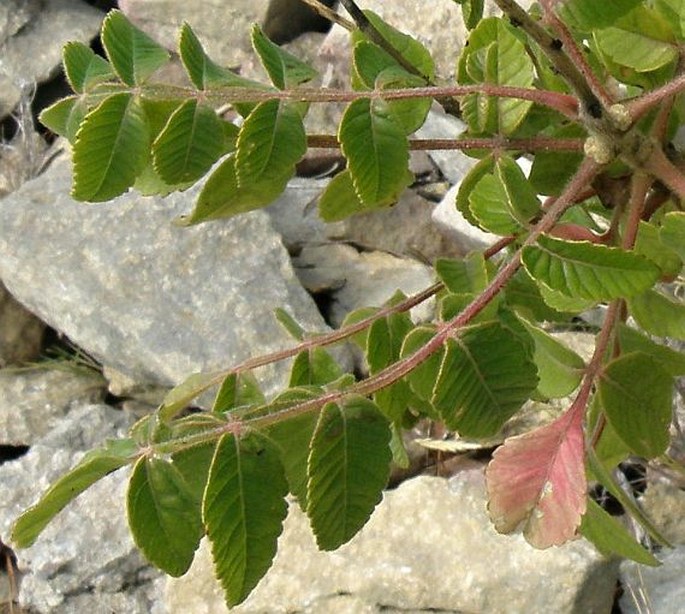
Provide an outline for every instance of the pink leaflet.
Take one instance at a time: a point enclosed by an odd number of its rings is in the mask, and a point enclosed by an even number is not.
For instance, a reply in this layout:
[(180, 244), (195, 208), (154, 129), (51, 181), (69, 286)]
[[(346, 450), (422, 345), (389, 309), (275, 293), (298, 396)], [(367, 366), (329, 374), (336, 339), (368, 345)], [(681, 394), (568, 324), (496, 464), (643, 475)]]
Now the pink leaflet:
[(574, 407), (551, 423), (527, 433), (509, 438), (495, 453), (486, 471), (487, 486), (489, 494), (489, 513), (497, 531), (501, 533), (510, 533), (523, 523), (524, 538), (534, 547), (543, 549), (553, 545), (560, 545), (575, 537), (577, 528), (585, 511), (587, 485), (584, 463), (584, 440), (582, 424), (583, 412)]

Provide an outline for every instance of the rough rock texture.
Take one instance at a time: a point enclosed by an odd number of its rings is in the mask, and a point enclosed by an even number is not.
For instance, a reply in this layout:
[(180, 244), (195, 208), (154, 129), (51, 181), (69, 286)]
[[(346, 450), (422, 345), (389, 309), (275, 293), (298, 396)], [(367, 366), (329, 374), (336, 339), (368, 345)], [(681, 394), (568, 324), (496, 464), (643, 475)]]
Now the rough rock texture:
[[(45, 530), (32, 547), (16, 551), (21, 578), (19, 601), (22, 606), (41, 613), (124, 612), (143, 614), (149, 612), (156, 592), (154, 582), (159, 576), (142, 559), (132, 543), (125, 520), (124, 500), (126, 472), (120, 470), (100, 481), (61, 512)], [(3, 495), (0, 499), (0, 539), (8, 544), (11, 524), (54, 480), (80, 460), (85, 451), (102, 443), (105, 438), (122, 436), (132, 420), (128, 415), (103, 405), (85, 405), (71, 412), (68, 418), (32, 447), (25, 456), (0, 466), (0, 482), (3, 486)]]
[(424, 289), (433, 283), (434, 276), (431, 268), (417, 261), (378, 251), (368, 252), (361, 252), (350, 246), (339, 243), (305, 247), (294, 260), (294, 265), (301, 281), (306, 288), (316, 294), (323, 293), (331, 295), (331, 300), (327, 315), (328, 320), (335, 326), (339, 326), (350, 311), (365, 306), (381, 306), (399, 290), (409, 295)]
[(15, 372), (8, 370), (0, 370), (0, 445), (30, 445), (49, 433), (72, 408), (80, 405), (102, 401), (105, 395), (105, 382), (97, 372), (81, 369), (34, 368), (30, 370)]
[(0, 367), (8, 365), (21, 363), (33, 360), (39, 356), (45, 327), (44, 323), (18, 303), (0, 281)]
[(649, 518), (655, 523), (666, 539), (672, 543), (685, 545), (685, 491), (672, 482), (655, 481), (649, 484), (646, 491), (641, 499), (641, 504)]
[[(448, 481), (437, 478), (416, 478), (387, 493), (365, 528), (348, 544), (331, 554), (317, 551), (307, 520), (295, 505), (287, 518), (275, 564), (248, 600), (231, 612), (269, 613), (302, 612), (317, 614), (336, 612), (424, 611), (489, 613), (542, 612), (589, 614), (610, 612), (616, 578), (616, 565), (600, 558), (589, 544), (579, 541), (544, 551), (533, 550), (520, 536), (498, 536), (486, 516), (482, 472), (471, 469)], [(187, 577), (167, 581), (166, 602), (169, 612), (224, 613), (225, 605), (211, 570), (209, 548), (201, 548)]]
[(0, 7), (0, 119), (15, 107), (21, 96), (21, 89), (23, 85), (44, 81), (55, 75), (60, 64), (62, 48), (67, 41), (78, 40), (88, 44), (97, 34), (104, 14), (81, 0), (50, 0), (49, 2), (11, 0)]
[(658, 557), (662, 562), (662, 566), (657, 568), (641, 566), (631, 561), (624, 561), (621, 565), (621, 581), (625, 592), (620, 600), (620, 606), (623, 614), (642, 614), (647, 611), (656, 614), (682, 614), (685, 601), (685, 583), (683, 579), (685, 575), (685, 546), (681, 545), (674, 549), (662, 552)]
[[(138, 381), (167, 385), (177, 383), (194, 371), (214, 369), (236, 363), (253, 354), (275, 350), (292, 342), (272, 315), (275, 307), (285, 307), (310, 330), (320, 330), (324, 324), (313, 302), (299, 284), (282, 243), (262, 211), (191, 228), (178, 228), (170, 222), (191, 208), (194, 196), (190, 192), (172, 195), (167, 198), (147, 198), (131, 193), (108, 203), (94, 205), (74, 202), (68, 195), (71, 182), (69, 161), (64, 157), (52, 164), (48, 172), (0, 202), (0, 276), (14, 295), (56, 329), (63, 332), (94, 357)], [(284, 373), (283, 364), (265, 370), (266, 389), (271, 389)]]

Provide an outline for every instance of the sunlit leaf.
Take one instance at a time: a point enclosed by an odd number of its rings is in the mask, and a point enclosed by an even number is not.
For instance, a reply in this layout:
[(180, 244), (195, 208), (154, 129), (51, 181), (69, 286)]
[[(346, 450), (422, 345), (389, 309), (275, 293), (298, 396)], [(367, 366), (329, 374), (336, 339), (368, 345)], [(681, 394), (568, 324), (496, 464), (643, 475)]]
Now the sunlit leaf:
[(94, 202), (107, 201), (125, 192), (134, 182), (137, 176), (145, 167), (149, 158), (150, 137), (149, 130), (145, 115), (137, 99), (132, 94), (120, 93), (108, 97), (97, 107), (87, 114), (76, 136), (73, 158), (73, 170), (74, 182), (72, 193), (73, 199)]
[(663, 243), (673, 250), (677, 252), (683, 262), (685, 262), (685, 212), (670, 212), (664, 218), (661, 230), (661, 239)]
[(112, 472), (132, 462), (137, 449), (135, 443), (130, 439), (109, 441), (105, 447), (89, 451), (74, 468), (60, 478), (44, 493), (38, 502), (23, 513), (14, 524), (11, 538), (14, 545), (23, 548), (32, 545), (49, 522), (69, 503), (93, 484)]
[(658, 279), (660, 273), (658, 267), (642, 256), (616, 248), (585, 242), (577, 242), (565, 241), (542, 235), (538, 240), (537, 245), (524, 247), (522, 261), (529, 274), (540, 283), (569, 297), (600, 301), (633, 296), (645, 291)]
[(239, 407), (243, 407), (251, 405), (259, 405), (265, 403), (265, 397), (260, 388), (258, 381), (252, 372), (248, 371), (244, 371), (239, 373), (231, 373), (223, 381), (215, 398), (212, 411), (218, 413), (224, 413)]
[(252, 31), (252, 44), (272, 82), (278, 89), (289, 89), (311, 80), (317, 76), (317, 72), (307, 64), (297, 58), (268, 39), (259, 26), (254, 25)]
[(103, 58), (97, 55), (86, 45), (77, 41), (70, 41), (63, 47), (63, 62), (66, 75), (70, 85), (75, 92), (82, 93), (96, 84), (114, 77), (114, 73), (109, 63)]
[(131, 24), (122, 12), (118, 10), (113, 10), (108, 13), (103, 22), (101, 36), (102, 43), (108, 58), (119, 78), (125, 83), (130, 86), (140, 85), (169, 59), (169, 54), (165, 49), (154, 41), (146, 34)]
[(217, 382), (217, 377), (216, 373), (199, 372), (190, 375), (182, 382), (167, 393), (159, 410), (159, 415), (162, 421), (169, 421), (188, 405), (193, 400), (203, 392)]
[(333, 550), (350, 540), (368, 520), (374, 508), (381, 500), (382, 490), (387, 483), (391, 453), (389, 448), (390, 434), (388, 424), (373, 403), (363, 398), (350, 398), (343, 406), (328, 403), (321, 412), (312, 441), (308, 467), (308, 504), (307, 511), (319, 548), (323, 550)]
[(265, 438), (253, 434), (239, 440), (233, 434), (226, 434), (218, 443), (212, 464), (203, 502), (203, 516), (212, 551), (215, 573), (224, 591), (227, 605), (231, 607), (243, 601), (271, 566), (276, 550), (276, 545), (288, 507), (284, 498), (288, 491), (288, 486), (277, 448)]
[(135, 543), (149, 561), (169, 575), (176, 577), (183, 575), (189, 568), (203, 533), (199, 502), (193, 496), (181, 473), (170, 463), (164, 460), (153, 458), (141, 458), (136, 465), (130, 479), (127, 497), (128, 520)]
[(42, 111), (39, 116), (41, 123), (54, 133), (67, 138), (73, 145), (78, 130), (87, 113), (86, 103), (79, 97), (75, 96), (65, 97)]
[(343, 374), (342, 370), (335, 359), (323, 348), (318, 347), (303, 351), (296, 357), (292, 365), (290, 378), (289, 387), (305, 386), (310, 385), (325, 385), (337, 379)]
[(573, 408), (549, 424), (520, 435), (508, 438), (502, 446), (496, 450), (486, 470), (486, 477), (489, 496), (488, 510), (496, 529), (502, 533), (510, 533), (523, 523), (523, 533), (527, 541), (537, 548), (545, 548), (555, 545), (561, 545), (574, 537), (586, 509), (587, 487), (584, 462), (583, 412)]
[(613, 25), (617, 20), (639, 4), (641, 0), (604, 0), (600, 2), (593, 0), (566, 0), (560, 7), (560, 16), (582, 30), (588, 31)]

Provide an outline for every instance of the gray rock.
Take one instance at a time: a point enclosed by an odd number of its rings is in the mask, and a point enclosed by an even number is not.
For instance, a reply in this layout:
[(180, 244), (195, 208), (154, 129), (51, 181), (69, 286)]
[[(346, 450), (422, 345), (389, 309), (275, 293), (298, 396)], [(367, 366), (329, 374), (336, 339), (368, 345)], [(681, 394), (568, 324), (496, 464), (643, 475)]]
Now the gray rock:
[(651, 475), (652, 479), (640, 501), (643, 508), (648, 517), (653, 521), (668, 541), (674, 544), (685, 545), (685, 491), (672, 481), (666, 481), (657, 475)]
[(12, 364), (16, 364), (34, 360), (39, 357), (44, 332), (46, 327), (44, 323), (15, 300), (0, 281), (0, 367)]
[[(127, 472), (122, 470), (106, 477), (69, 504), (48, 526), (32, 547), (16, 551), (20, 577), (19, 604), (39, 613), (126, 611), (143, 614), (149, 612), (153, 598), (153, 581), (159, 577), (143, 560), (135, 548), (126, 525), (124, 500)], [(105, 438), (123, 436), (131, 421), (127, 414), (102, 405), (87, 405), (75, 410), (45, 437), (35, 444), (25, 456), (0, 466), (0, 481), (3, 485), (3, 496), (0, 500), (0, 538), (11, 545), (9, 538), (11, 523), (56, 479), (78, 462), (86, 450), (101, 444)], [(89, 603), (90, 609), (79, 609)]]
[(91, 370), (69, 367), (65, 364), (60, 368), (36, 368), (20, 371), (0, 370), (0, 443), (4, 445), (31, 445), (51, 431), (68, 412), (75, 406), (102, 401), (105, 394), (105, 383), (99, 373)]
[[(398, 289), (409, 295), (429, 287), (435, 281), (432, 268), (411, 259), (398, 257), (384, 252), (360, 252), (351, 246), (339, 243), (305, 247), (293, 261), (300, 279), (305, 287), (314, 293), (329, 293), (332, 298), (328, 319), (335, 326), (339, 326), (350, 311), (365, 306), (382, 306)], [(432, 317), (429, 313), (422, 311), (420, 317)]]
[[(520, 535), (503, 536), (496, 533), (486, 515), (482, 470), (469, 470), (450, 480), (422, 477), (411, 480), (388, 492), (364, 529), (352, 541), (333, 553), (318, 552), (306, 518), (295, 505), (291, 507), (274, 565), (250, 597), (231, 612), (267, 613), (304, 612), (315, 614), (332, 612), (430, 611), (508, 613), (515, 612), (577, 614), (610, 612), (617, 575), (616, 565), (603, 560), (589, 544), (580, 540), (546, 551), (533, 550)], [(213, 575), (208, 547), (201, 548), (190, 571), (185, 577), (168, 581), (165, 601), (170, 612), (200, 612), (211, 614), (226, 612), (222, 596)], [(330, 609), (332, 603), (341, 607)]]
[(685, 601), (685, 584), (683, 580), (685, 573), (685, 546), (681, 545), (674, 549), (666, 551), (658, 556), (663, 565), (657, 568), (641, 566), (631, 561), (624, 561), (621, 565), (621, 581), (624, 589), (624, 593), (620, 600), (621, 611), (625, 614), (642, 614), (646, 612), (652, 612), (656, 614), (682, 614)]
[[(195, 195), (190, 192), (173, 194), (166, 198), (142, 197), (132, 192), (113, 201), (97, 205), (77, 203), (68, 196), (71, 178), (68, 159), (60, 158), (43, 174), (0, 202), (0, 276), (13, 294), (34, 312), (100, 361), (142, 383), (174, 385), (193, 372), (230, 366), (254, 354), (280, 349), (292, 342), (273, 316), (273, 309), (284, 306), (309, 330), (322, 330), (323, 321), (314, 304), (299, 283), (278, 235), (273, 231), (266, 214), (260, 211), (191, 228), (178, 228), (171, 223), (175, 217), (191, 209)], [(266, 389), (271, 392), (286, 376), (283, 364), (266, 368), (263, 372)]]
[(11, 0), (8, 7), (0, 9), (0, 87), (0, 117), (4, 116), (15, 107), (21, 96), (22, 85), (46, 80), (55, 75), (61, 62), (62, 47), (67, 41), (76, 40), (87, 43), (97, 35), (104, 14), (81, 0), (51, 0), (47, 2), (19, 2)]

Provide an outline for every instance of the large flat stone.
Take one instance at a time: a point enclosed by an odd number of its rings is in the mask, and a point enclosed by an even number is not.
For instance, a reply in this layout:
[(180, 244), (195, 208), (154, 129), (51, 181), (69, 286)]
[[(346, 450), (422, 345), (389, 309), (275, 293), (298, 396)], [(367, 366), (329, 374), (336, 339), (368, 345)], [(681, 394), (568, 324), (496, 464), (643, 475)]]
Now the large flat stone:
[[(165, 198), (142, 197), (133, 192), (107, 203), (94, 205), (75, 202), (70, 196), (71, 168), (66, 156), (55, 162), (45, 174), (0, 201), (0, 277), (14, 295), (40, 317), (100, 361), (140, 382), (173, 386), (192, 372), (227, 367), (252, 355), (281, 349), (292, 342), (272, 315), (276, 307), (286, 308), (309, 330), (321, 330), (325, 325), (314, 303), (299, 284), (278, 234), (272, 228), (266, 214), (260, 211), (190, 228), (175, 227), (171, 220), (192, 208), (194, 193), (177, 193)], [(262, 371), (267, 390), (271, 391), (285, 379), (285, 365), (274, 365)]]

